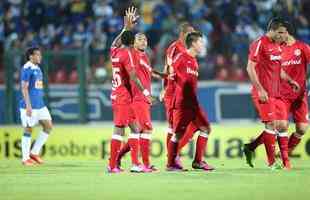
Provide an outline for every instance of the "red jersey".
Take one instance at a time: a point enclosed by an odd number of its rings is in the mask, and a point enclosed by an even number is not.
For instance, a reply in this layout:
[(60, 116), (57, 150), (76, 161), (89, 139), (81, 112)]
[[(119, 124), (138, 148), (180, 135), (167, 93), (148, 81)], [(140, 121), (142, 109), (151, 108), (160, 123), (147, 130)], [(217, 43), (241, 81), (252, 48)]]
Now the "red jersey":
[(283, 45), (282, 62), (281, 66), (290, 77), (297, 82), (300, 86), (300, 92), (296, 93), (298, 92), (293, 91), (292, 87), (289, 85), (287, 81), (283, 81), (282, 80), (280, 89), (282, 97), (286, 99), (293, 99), (302, 98), (305, 93), (306, 95), (306, 88), (307, 70), (307, 66), (310, 62), (310, 46), (300, 41), (296, 41), (295, 43), (289, 46), (290, 45)]
[(111, 53), (112, 71), (113, 75), (112, 80), (112, 91), (111, 96), (112, 104), (128, 104), (132, 102), (132, 95), (130, 81), (129, 73), (134, 67), (133, 57), (132, 56), (131, 49), (125, 48), (120, 48), (112, 47), (111, 50), (110, 55)]
[[(253, 61), (253, 62), (257, 63), (255, 68), (259, 81), (268, 94), (269, 97), (280, 97), (280, 83), (281, 61), (281, 56), (282, 50), (280, 45), (274, 42), (266, 36), (262, 36), (257, 40), (253, 42), (250, 46), (249, 53), (249, 60)], [(257, 89), (253, 86), (252, 92), (257, 94)]]
[(198, 108), (199, 104), (198, 101), (197, 93), (198, 73), (198, 64), (197, 60), (186, 52), (178, 54), (172, 64), (172, 65), (176, 74), (175, 80), (176, 82), (176, 89), (174, 93), (173, 106), (175, 108)]
[[(144, 52), (138, 51), (140, 50), (133, 49), (133, 54), (135, 66), (135, 70), (137, 77), (141, 82), (144, 88), (151, 92), (151, 83), (152, 71), (152, 67), (150, 66), (150, 62), (147, 54)], [(141, 101), (141, 100), (149, 102), (148, 101), (148, 100), (141, 90), (137, 87), (135, 83), (133, 81), (131, 82), (132, 88), (133, 100), (136, 101)]]
[[(167, 48), (166, 53), (166, 61), (168, 65), (168, 66), (172, 67), (172, 63), (176, 55), (177, 55), (183, 52), (186, 52), (186, 49), (182, 41), (180, 40), (176, 40)], [(165, 87), (166, 87), (165, 92), (165, 98), (171, 98), (174, 96), (175, 92), (175, 81), (170, 79), (167, 79), (167, 83)], [(172, 70), (168, 69), (168, 72)]]

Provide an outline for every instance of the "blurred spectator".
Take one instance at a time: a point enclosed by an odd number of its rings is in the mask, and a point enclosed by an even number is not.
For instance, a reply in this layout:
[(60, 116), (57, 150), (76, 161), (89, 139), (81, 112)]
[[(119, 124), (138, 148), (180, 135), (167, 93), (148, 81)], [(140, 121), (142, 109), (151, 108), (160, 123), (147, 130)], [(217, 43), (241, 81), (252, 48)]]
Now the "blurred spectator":
[[(114, 38), (122, 28), (124, 11), (130, 4), (138, 7), (140, 19), (135, 31), (144, 31), (148, 37), (150, 57), (152, 64), (155, 68), (162, 69), (166, 47), (177, 38), (178, 33), (177, 26), (182, 21), (190, 21), (196, 29), (203, 32), (206, 50), (199, 58), (201, 67), (200, 80), (207, 80), (212, 79), (242, 81), (246, 80), (245, 71), (249, 43), (263, 35), (268, 21), (272, 16), (281, 14), (295, 22), (296, 28), (296, 37), (308, 43), (310, 42), (310, 31), (309, 27), (310, 19), (310, 0), (257, 0), (253, 1), (241, 0), (150, 0), (146, 1), (140, 0), (1, 0), (0, 5), (0, 44), (3, 44), (5, 50), (22, 50), (30, 46), (39, 45), (46, 49), (57, 51), (67, 49), (83, 48), (89, 51), (91, 67), (99, 66), (105, 69), (93, 71), (100, 77), (104, 74), (106, 81), (109, 71), (107, 62), (109, 57), (109, 48)], [(69, 76), (69, 82), (76, 82), (76, 72), (70, 68), (77, 64), (60, 58), (53, 58), (60, 67), (66, 66), (71, 69), (55, 71), (58, 82)]]

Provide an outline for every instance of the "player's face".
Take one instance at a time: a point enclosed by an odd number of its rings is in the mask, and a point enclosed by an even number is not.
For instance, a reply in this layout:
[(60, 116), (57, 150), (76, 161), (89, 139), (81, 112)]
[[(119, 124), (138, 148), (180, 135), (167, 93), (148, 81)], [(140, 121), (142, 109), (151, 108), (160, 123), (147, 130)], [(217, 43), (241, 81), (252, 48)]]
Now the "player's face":
[(198, 54), (200, 54), (203, 50), (204, 47), (202, 38), (200, 37), (199, 37), (196, 42), (193, 43), (193, 47)]
[(272, 32), (272, 38), (275, 42), (280, 43), (287, 41), (289, 33), (288, 35), (288, 33), (287, 29), (284, 27), (282, 26), (277, 29), (270, 32)]
[(32, 61), (36, 64), (40, 64), (42, 59), (42, 56), (40, 51), (36, 50), (36, 52), (35, 50), (31, 56)]
[(148, 45), (146, 36), (143, 34), (137, 34), (135, 37), (134, 45), (135, 47), (136, 48), (142, 51), (143, 51), (147, 48), (147, 44)]

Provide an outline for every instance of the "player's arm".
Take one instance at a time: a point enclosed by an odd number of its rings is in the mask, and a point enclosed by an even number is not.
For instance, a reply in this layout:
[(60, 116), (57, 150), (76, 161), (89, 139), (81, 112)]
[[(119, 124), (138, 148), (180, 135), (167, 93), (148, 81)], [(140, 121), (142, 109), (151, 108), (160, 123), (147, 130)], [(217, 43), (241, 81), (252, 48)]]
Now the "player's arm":
[(295, 92), (297, 92), (301, 89), (300, 88), (299, 84), (295, 81), (282, 69), (281, 70), (281, 79), (287, 81), (291, 86)]
[(123, 57), (124, 59), (125, 67), (127, 72), (128, 72), (130, 80), (134, 82), (138, 88), (148, 99), (151, 104), (153, 100), (152, 99), (150, 91), (147, 90), (143, 85), (141, 81), (137, 76), (135, 68), (135, 64), (133, 54), (132, 56), (131, 50), (128, 50), (127, 53), (128, 53), (127, 56)]
[[(162, 102), (164, 98), (166, 90), (166, 89), (168, 82), (168, 76), (162, 79), (162, 89), (159, 96), (159, 100)], [(163, 73), (169, 74), (168, 71), (168, 67), (169, 67), (166, 63), (164, 67)]]
[(158, 71), (154, 69), (152, 69), (152, 77), (153, 77), (157, 79), (164, 79), (168, 77), (168, 74), (163, 72)]
[(259, 100), (263, 102), (269, 101), (268, 100), (268, 95), (266, 91), (261, 84), (257, 75), (256, 69), (255, 69), (257, 64), (260, 60), (261, 59), (261, 55), (263, 55), (263, 51), (262, 40), (257, 40), (250, 45), (249, 52), (249, 56), (247, 66), (247, 71), (250, 79), (254, 87), (258, 92)]
[(143, 85), (139, 78), (138, 78), (134, 69), (132, 69), (129, 74), (130, 74), (130, 77), (131, 81), (132, 81), (137, 85), (139, 90), (147, 97), (150, 96), (150, 91), (147, 90)]
[(268, 95), (267, 93), (261, 84), (258, 78), (255, 68), (257, 64), (257, 63), (249, 59), (248, 62), (247, 67), (247, 71), (250, 79), (253, 85), (257, 90), (259, 95), (260, 100), (264, 102), (266, 102), (268, 99)]
[(135, 25), (138, 18), (138, 16), (136, 16), (136, 8), (134, 7), (130, 7), (125, 11), (124, 22), (124, 26), (122, 30), (113, 41), (111, 46), (112, 48), (115, 47), (117, 48), (121, 46), (122, 44), (121, 40), (121, 36), (123, 33), (123, 32), (127, 30), (131, 30), (134, 26)]
[(21, 88), (22, 96), (25, 102), (26, 106), (26, 114), (27, 116), (31, 116), (32, 112), (32, 108), (31, 103), (29, 92), (29, 82), (31, 74), (30, 70), (28, 69), (24, 70), (22, 70), (21, 78), (22, 78), (21, 84)]

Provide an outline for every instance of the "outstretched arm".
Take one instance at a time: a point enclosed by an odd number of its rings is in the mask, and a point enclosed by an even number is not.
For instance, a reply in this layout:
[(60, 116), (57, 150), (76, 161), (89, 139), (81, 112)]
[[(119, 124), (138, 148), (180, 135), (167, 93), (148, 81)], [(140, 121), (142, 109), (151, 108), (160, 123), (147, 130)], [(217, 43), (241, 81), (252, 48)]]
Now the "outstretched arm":
[(134, 7), (129, 7), (125, 12), (123, 29), (122, 30), (117, 36), (112, 43), (111, 47), (120, 47), (122, 45), (121, 40), (121, 36), (125, 30), (130, 30), (135, 26), (136, 22), (139, 17), (140, 16), (136, 16), (136, 11), (138, 10)]

